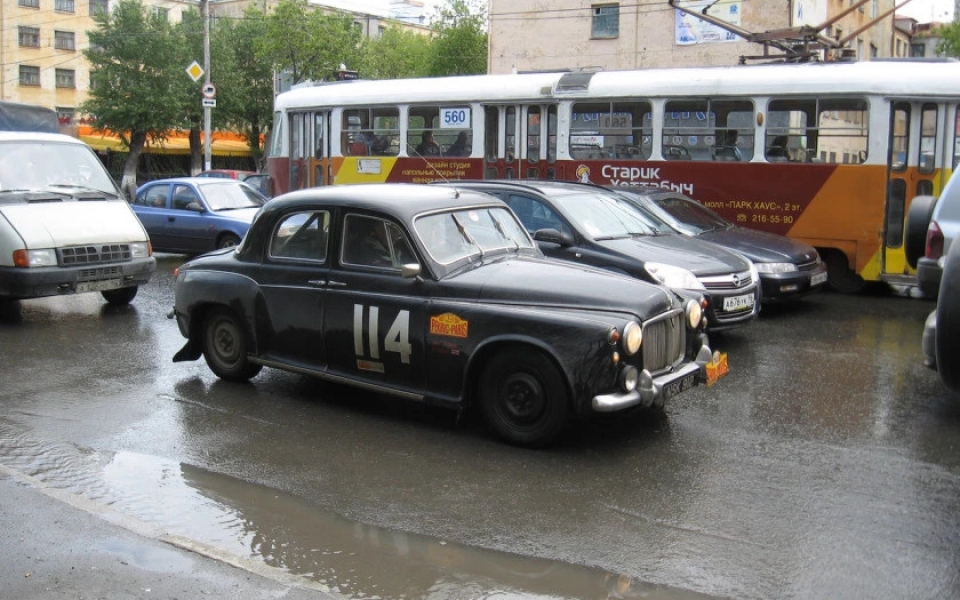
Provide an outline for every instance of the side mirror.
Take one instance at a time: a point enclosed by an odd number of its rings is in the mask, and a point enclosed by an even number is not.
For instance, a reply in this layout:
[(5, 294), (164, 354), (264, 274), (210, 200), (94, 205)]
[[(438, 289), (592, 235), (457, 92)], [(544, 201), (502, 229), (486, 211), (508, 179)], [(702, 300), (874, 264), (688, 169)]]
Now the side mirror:
[(187, 204), (185, 208), (192, 211), (199, 212), (203, 212), (203, 206), (197, 201), (192, 201)]
[(573, 245), (574, 240), (571, 235), (562, 233), (555, 229), (539, 229), (534, 234), (534, 240), (538, 242), (543, 242), (554, 243), (564, 247)]
[(419, 276), (421, 272), (421, 265), (417, 263), (410, 263), (401, 265), (401, 276), (404, 278), (413, 278)]

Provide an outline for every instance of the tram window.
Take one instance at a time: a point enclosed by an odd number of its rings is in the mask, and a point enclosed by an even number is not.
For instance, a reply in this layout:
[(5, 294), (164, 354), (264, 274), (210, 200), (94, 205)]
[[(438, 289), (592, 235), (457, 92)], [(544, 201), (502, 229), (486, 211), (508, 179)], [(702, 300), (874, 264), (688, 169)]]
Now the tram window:
[(857, 164), (864, 162), (867, 156), (868, 128), (868, 104), (864, 99), (834, 98), (822, 99), (808, 98), (775, 100), (770, 102), (765, 122), (767, 139), (782, 135), (787, 135), (791, 159), (807, 162), (817, 161), (829, 163), (843, 162)]
[(935, 167), (936, 147), (936, 137), (938, 126), (938, 112), (936, 104), (924, 104), (921, 115), (921, 123), (920, 154), (918, 161), (918, 169), (921, 174), (929, 174), (933, 173)]
[(375, 108), (348, 109), (343, 111), (341, 148), (345, 155), (374, 156), (395, 156), (399, 154), (399, 110), (395, 107), (379, 107)]
[(324, 150), (324, 116), (321, 112), (314, 115), (314, 158), (321, 159), (325, 157)]
[(907, 167), (907, 155), (909, 135), (910, 113), (910, 104), (897, 104), (893, 112), (890, 151), (890, 167), (892, 171), (897, 172), (905, 171)]
[(894, 178), (889, 181), (889, 187), (885, 218), (885, 231), (884, 235), (885, 245), (890, 248), (899, 248), (903, 244), (904, 226), (904, 218), (906, 202), (906, 183), (903, 179)]
[(268, 155), (276, 157), (283, 156), (283, 144), (284, 128), (283, 113), (279, 112), (276, 112), (273, 119), (274, 127), (272, 134), (271, 146)]
[[(540, 157), (540, 151), (541, 143), (540, 141), (541, 119), (540, 107), (534, 106), (527, 107), (527, 124), (526, 157), (529, 162), (537, 162)], [(536, 173), (532, 177), (536, 178)], [(528, 177), (530, 176), (528, 170)]]
[[(505, 140), (506, 162), (513, 162), (516, 151), (517, 108), (513, 106), (506, 107), (505, 124)], [(509, 177), (512, 177), (512, 169)]]
[(552, 163), (556, 161), (557, 141), (557, 125), (558, 121), (557, 106), (555, 105), (548, 106), (548, 113), (547, 132), (548, 136), (547, 157), (548, 162)]
[(953, 156), (953, 168), (955, 171), (960, 163), (960, 105), (957, 108), (955, 123), (955, 129), (953, 141), (954, 145)]
[(603, 102), (579, 103), (573, 105), (570, 137), (568, 150), (572, 158), (589, 159), (611, 158), (644, 160), (649, 158), (651, 151), (652, 129), (651, 105), (644, 101)]
[(663, 129), (663, 155), (666, 160), (715, 160), (748, 161), (753, 158), (754, 138), (754, 104), (748, 100), (721, 100), (703, 99), (699, 100), (668, 101), (665, 106)]
[[(470, 106), (411, 106), (409, 110), (407, 138), (407, 153), (412, 156), (468, 156), (472, 154), (472, 123)], [(431, 135), (434, 143), (426, 141)]]

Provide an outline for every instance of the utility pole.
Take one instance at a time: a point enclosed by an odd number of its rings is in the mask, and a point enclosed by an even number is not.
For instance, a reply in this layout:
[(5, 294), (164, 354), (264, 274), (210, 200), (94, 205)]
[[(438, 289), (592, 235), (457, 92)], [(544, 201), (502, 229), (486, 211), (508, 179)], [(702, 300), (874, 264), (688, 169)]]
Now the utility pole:
[[(209, 0), (201, 0), (201, 9), (204, 26), (203, 49), (203, 66), (205, 74), (205, 85), (211, 84), (210, 69), (209, 26)], [(204, 118), (204, 170), (209, 170), (212, 168), (211, 135), (211, 106), (203, 106)]]

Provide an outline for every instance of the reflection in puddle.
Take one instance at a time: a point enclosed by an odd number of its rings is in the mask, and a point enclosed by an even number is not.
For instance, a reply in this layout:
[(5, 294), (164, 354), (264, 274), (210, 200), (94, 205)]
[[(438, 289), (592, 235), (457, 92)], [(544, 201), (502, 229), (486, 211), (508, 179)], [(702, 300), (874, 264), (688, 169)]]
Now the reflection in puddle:
[(48, 444), (40, 444), (18, 435), (0, 421), (0, 463), (39, 479), (51, 487), (62, 488), (109, 506), (123, 513), (165, 529), (170, 534), (183, 536), (240, 556), (252, 558), (323, 585), (350, 598), (410, 599), (569, 599), (646, 598), (677, 599), (708, 598), (698, 594), (637, 582), (626, 577), (564, 563), (468, 547), (427, 537), (354, 522), (335, 516), (293, 495), (194, 467), (135, 453), (99, 454)]

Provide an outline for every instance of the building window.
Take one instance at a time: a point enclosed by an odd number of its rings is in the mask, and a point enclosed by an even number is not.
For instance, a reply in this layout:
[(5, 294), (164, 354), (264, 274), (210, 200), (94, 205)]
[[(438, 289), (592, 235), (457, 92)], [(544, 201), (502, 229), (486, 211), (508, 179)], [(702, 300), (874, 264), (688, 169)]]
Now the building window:
[(56, 107), (56, 110), (58, 117), (59, 122), (61, 126), (70, 126), (74, 124), (75, 115), (76, 111), (72, 108), (60, 107)]
[(921, 43), (913, 43), (910, 47), (910, 57), (925, 57), (925, 45)]
[(35, 66), (19, 65), (19, 84), (25, 86), (40, 86), (40, 71), (39, 67)]
[(75, 71), (71, 69), (55, 69), (56, 88), (75, 88)]
[(619, 37), (619, 4), (592, 5), (592, 38), (597, 39), (611, 39)]
[(165, 21), (169, 21), (169, 9), (162, 7), (154, 6), (152, 9), (155, 15), (156, 15), (160, 18)]
[(89, 0), (89, 16), (105, 15), (109, 14), (109, 0)]
[(22, 7), (35, 8), (39, 8), (39, 0), (18, 0), (18, 6)]
[(40, 47), (40, 30), (36, 27), (32, 27), (18, 26), (19, 44), (22, 47)]
[(55, 11), (62, 12), (75, 13), (75, 0), (55, 0)]
[(55, 48), (62, 50), (75, 50), (75, 33), (73, 32), (55, 31)]

